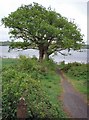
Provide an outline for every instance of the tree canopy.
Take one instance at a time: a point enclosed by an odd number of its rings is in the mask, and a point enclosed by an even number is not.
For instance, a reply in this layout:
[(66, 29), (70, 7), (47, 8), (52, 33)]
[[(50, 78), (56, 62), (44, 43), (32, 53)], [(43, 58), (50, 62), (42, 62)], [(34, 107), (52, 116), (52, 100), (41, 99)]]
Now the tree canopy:
[(74, 22), (75, 21), (68, 21), (68, 19), (64, 17), (60, 14), (50, 8), (50, 7), (47, 9), (41, 5), (40, 5), (37, 3), (32, 3), (34, 4), (27, 5), (23, 5), (16, 10), (16, 11), (9, 14), (8, 17), (4, 17), (2, 20), (2, 22), (5, 26), (10, 28), (10, 32), (9, 32), (11, 36), (12, 37), (16, 39), (23, 39), (23, 45), (19, 44), (18, 43), (19, 47), (25, 48), (35, 48), (39, 50), (39, 59), (47, 58), (53, 53), (66, 49), (70, 50), (70, 48), (74, 49), (79, 49), (83, 40), (83, 34), (82, 36), (80, 30), (77, 26)]

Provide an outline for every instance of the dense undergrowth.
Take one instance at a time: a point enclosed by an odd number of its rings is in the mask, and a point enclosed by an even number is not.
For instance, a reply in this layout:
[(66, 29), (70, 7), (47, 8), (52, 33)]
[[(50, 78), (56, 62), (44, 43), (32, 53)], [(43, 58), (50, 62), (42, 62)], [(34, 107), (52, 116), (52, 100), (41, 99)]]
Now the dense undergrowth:
[(20, 98), (21, 97), (23, 96), (25, 98), (28, 110), (28, 112), (27, 117), (33, 119), (45, 118), (49, 119), (48, 118), (65, 118), (66, 116), (63, 111), (62, 108), (61, 103), (59, 100), (60, 94), (61, 96), (61, 91), (62, 89), (60, 85), (60, 81), (59, 77), (55, 72), (57, 66), (52, 60), (48, 61), (44, 61), (40, 63), (36, 58), (27, 58), (24, 56), (20, 56), (20, 58), (18, 59), (2, 59), (2, 105), (3, 103), (2, 116), (3, 120), (8, 120), (6, 119), (14, 120), (18, 118), (16, 118), (17, 106), (18, 102)]

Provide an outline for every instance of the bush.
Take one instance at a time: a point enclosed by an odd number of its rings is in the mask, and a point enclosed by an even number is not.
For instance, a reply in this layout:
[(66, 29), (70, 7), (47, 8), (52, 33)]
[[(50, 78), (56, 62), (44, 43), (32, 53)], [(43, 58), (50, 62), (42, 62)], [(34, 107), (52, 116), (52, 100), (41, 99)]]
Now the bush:
[[(28, 114), (29, 112), (28, 116), (33, 118), (35, 117), (39, 117), (39, 118), (55, 116), (57, 111), (55, 111), (55, 107), (52, 105), (48, 99), (48, 98), (45, 93), (41, 88), (41, 86), (39, 82), (40, 81), (37, 81), (33, 79), (28, 75), (24, 73), (13, 71), (15, 70), (10, 70), (12, 71), (6, 71), (5, 73), (4, 71), (3, 78), (3, 94), (2, 92), (3, 98), (2, 96), (3, 100), (3, 119), (16, 119), (16, 110), (18, 101), (21, 96), (25, 96), (24, 97), (26, 100), (28, 108)], [(7, 72), (9, 73), (6, 77), (6, 74)], [(14, 77), (11, 76), (14, 75)]]
[[(17, 104), (21, 96), (22, 98), (22, 95), (25, 99), (27, 104), (28, 110), (28, 117), (34, 119), (32, 120), (39, 118), (58, 118), (63, 117), (62, 111), (60, 110), (58, 106), (53, 104), (49, 99), (49, 97), (43, 89), (40, 82), (40, 78), (44, 77), (46, 73), (46, 75), (48, 74), (46, 69), (44, 70), (37, 60), (35, 59), (31, 59), (24, 57), (26, 56), (21, 56), (17, 65), (18, 66), (14, 65), (13, 66), (9, 65), (8, 67), (3, 67), (2, 73), (3, 79), (2, 85), (3, 89), (2, 92), (2, 96), (3, 102), (2, 100), (3, 108), (2, 112), (3, 120), (11, 119), (12, 120), (18, 119), (16, 117)], [(44, 66), (46, 68), (45, 63)], [(49, 62), (48, 64), (50, 64)], [(47, 66), (47, 63), (46, 64)]]
[(87, 80), (87, 72), (88, 74), (87, 68), (87, 64), (75, 63), (77, 62), (73, 63), (69, 63), (64, 66), (63, 70), (71, 77), (74, 77), (77, 81), (77, 79), (80, 80)]

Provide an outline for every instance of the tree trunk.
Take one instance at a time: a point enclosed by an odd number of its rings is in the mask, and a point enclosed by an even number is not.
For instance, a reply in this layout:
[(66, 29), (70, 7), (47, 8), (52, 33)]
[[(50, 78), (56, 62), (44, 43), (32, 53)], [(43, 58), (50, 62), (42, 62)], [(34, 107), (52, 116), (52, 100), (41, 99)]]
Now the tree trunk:
[(49, 53), (48, 55), (47, 51), (44, 51), (44, 59), (49, 60)]
[(44, 59), (49, 60), (48, 48), (48, 46), (44, 47)]
[(44, 56), (44, 50), (42, 46), (40, 46), (39, 49), (39, 60), (42, 61)]
[(48, 47), (49, 46), (45, 46), (41, 45), (39, 47), (39, 60), (42, 61), (44, 59), (49, 60)]

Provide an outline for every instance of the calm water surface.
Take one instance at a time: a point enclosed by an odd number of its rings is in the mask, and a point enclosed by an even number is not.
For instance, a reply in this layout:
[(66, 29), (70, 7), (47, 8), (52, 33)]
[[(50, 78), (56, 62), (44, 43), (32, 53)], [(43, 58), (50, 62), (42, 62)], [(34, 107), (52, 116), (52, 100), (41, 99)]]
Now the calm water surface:
[[(87, 50), (88, 49), (85, 49), (81, 50), (81, 52), (77, 51), (75, 51), (71, 50), (69, 53), (69, 55), (65, 56), (64, 56), (59, 53), (56, 55), (53, 54), (50, 56), (54, 61), (60, 63), (58, 62), (65, 61), (66, 63), (73, 62), (78, 62), (87, 63), (87, 53), (89, 50), (89, 49)], [(9, 53), (8, 51), (9, 47), (7, 46), (0, 46), (0, 57), (3, 58), (17, 58), (21, 55), (25, 55), (29, 57), (31, 57), (36, 56), (38, 59), (39, 55), (39, 51), (37, 50), (31, 49), (23, 50), (19, 50), (15, 49), (10, 51)], [(63, 50), (62, 53), (68, 54), (67, 50)]]

